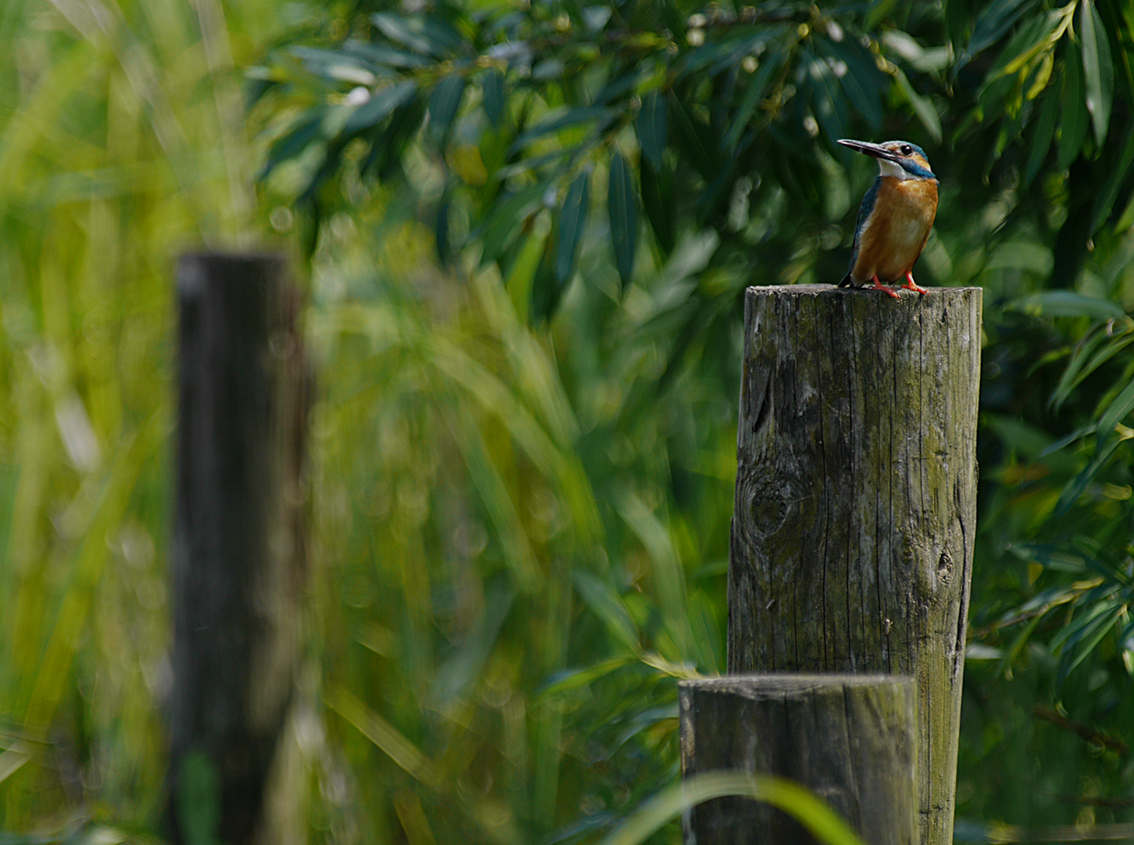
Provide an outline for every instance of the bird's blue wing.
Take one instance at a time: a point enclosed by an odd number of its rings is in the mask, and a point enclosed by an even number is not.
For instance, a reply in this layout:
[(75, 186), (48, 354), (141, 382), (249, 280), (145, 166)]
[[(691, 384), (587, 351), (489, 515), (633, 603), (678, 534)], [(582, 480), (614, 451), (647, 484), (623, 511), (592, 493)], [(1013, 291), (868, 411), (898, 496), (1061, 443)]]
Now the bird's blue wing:
[(882, 180), (880, 175), (875, 180), (864, 196), (858, 213), (852, 255), (848, 272), (854, 268), (859, 252), (862, 231), (874, 208)]

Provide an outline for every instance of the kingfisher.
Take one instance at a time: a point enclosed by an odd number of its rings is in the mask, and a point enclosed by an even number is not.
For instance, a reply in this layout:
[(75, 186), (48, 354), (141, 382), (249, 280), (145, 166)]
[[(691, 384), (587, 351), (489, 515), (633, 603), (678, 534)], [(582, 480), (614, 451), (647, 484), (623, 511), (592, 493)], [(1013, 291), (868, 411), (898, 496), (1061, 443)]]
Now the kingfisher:
[(841, 138), (838, 143), (877, 159), (881, 171), (864, 197), (858, 214), (850, 268), (838, 286), (879, 290), (896, 299), (899, 294), (885, 283), (906, 279), (902, 287), (926, 296), (930, 291), (917, 285), (912, 275), (913, 266), (923, 250), (935, 218), (938, 202), (938, 182), (922, 149), (914, 144), (899, 140), (877, 144)]

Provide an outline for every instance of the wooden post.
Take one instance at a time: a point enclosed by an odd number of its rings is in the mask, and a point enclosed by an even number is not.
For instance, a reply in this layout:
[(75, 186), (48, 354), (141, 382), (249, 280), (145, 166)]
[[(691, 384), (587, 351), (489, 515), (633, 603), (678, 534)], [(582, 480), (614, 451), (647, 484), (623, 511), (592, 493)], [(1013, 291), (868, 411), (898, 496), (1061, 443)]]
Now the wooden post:
[(169, 710), (170, 747), (169, 818), (174, 843), (222, 842), (231, 845), (270, 841), (270, 825), (263, 815), (266, 782), (289, 707), (298, 652), (298, 618), (305, 571), (302, 482), (307, 401), (306, 366), (297, 327), (299, 295), (286, 281), (285, 262), (277, 256), (202, 253), (183, 255), (177, 268), (180, 317), (179, 388), (176, 500), (172, 544), (173, 686)]
[(804, 285), (748, 289), (746, 300), (745, 337), (738, 440), (738, 472), (729, 569), (728, 667), (730, 672), (835, 672), (911, 674), (918, 682), (921, 842), (925, 845), (951, 844), (967, 606), (975, 527), (976, 465), (975, 448), (981, 339), (981, 290), (977, 288), (935, 289), (929, 297), (903, 293), (899, 302), (872, 292)]
[[(687, 776), (711, 770), (731, 770), (784, 776), (813, 790), (846, 819), (869, 845), (915, 845), (918, 836), (916, 687), (909, 676), (809, 675), (750, 675), (681, 682), (679, 692), (683, 775)], [(740, 845), (744, 843), (809, 843), (815, 841), (791, 818), (767, 804), (734, 798), (712, 800), (694, 808), (685, 818), (685, 840), (700, 845)]]

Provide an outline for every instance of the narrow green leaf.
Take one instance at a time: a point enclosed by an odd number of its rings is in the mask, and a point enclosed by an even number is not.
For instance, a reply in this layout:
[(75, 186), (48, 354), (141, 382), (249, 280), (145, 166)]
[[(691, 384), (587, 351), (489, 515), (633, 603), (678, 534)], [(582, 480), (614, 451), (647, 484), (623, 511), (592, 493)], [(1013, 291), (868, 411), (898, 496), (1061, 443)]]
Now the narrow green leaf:
[(1026, 0), (997, 0), (984, 8), (974, 24), (972, 36), (964, 54), (964, 62), (999, 40), (1027, 8)]
[[(550, 227), (534, 225), (526, 227), (522, 242), (517, 245), (516, 250), (508, 254), (506, 262), (507, 266), (503, 283), (511, 300), (516, 307), (516, 313), (522, 316), (532, 313), (532, 291), (535, 285), (535, 277), (539, 270), (550, 232)], [(538, 222), (543, 216), (542, 210), (533, 222)]]
[(898, 0), (874, 0), (869, 12), (867, 14), (864, 24), (864, 29), (868, 32), (872, 31), (881, 23), (890, 18), (891, 13)]
[(861, 845), (861, 841), (842, 818), (814, 793), (795, 783), (775, 776), (713, 771), (696, 774), (664, 789), (644, 804), (601, 841), (598, 845), (637, 845), (644, 842), (670, 820), (680, 816), (691, 808), (705, 801), (726, 796), (741, 796), (768, 803), (791, 816), (819, 841), (831, 845)]
[(718, 656), (725, 653), (724, 645), (721, 641), (719, 622), (714, 612), (714, 604), (703, 590), (691, 591), (688, 600), (688, 605), (690, 624), (694, 634), (693, 644), (697, 658), (698, 668), (705, 673), (715, 675), (721, 672), (723, 667), (718, 664)]
[(640, 639), (638, 629), (617, 593), (606, 583), (590, 573), (577, 569), (573, 574), (573, 580), (577, 591), (582, 599), (615, 639), (632, 652), (638, 652), (640, 648)]
[(392, 112), (411, 98), (416, 90), (416, 84), (409, 80), (400, 82), (374, 93), (369, 100), (356, 108), (347, 119), (343, 127), (343, 133), (349, 135), (366, 129), (380, 122)]
[(441, 21), (423, 17), (410, 17), (379, 11), (371, 16), (371, 21), (389, 39), (421, 55), (427, 55), (434, 58), (441, 58), (459, 51), (467, 44), (451, 27)]
[(655, 170), (646, 157), (641, 157), (640, 165), (641, 194), (646, 215), (659, 247), (667, 257), (673, 252), (676, 242), (676, 224), (674, 217), (676, 207), (673, 201), (674, 183), (672, 171), (664, 166), (659, 170)]
[(290, 48), (289, 52), (302, 60), (306, 68), (315, 75), (332, 82), (344, 82), (368, 86), (373, 85), (377, 79), (371, 61), (363, 57), (344, 50), (333, 50), (299, 46)]
[(486, 72), (482, 80), (483, 105), (490, 122), (494, 128), (499, 128), (503, 113), (504, 105), (504, 77), (500, 71), (493, 69)]
[(624, 157), (616, 151), (611, 160), (608, 189), (608, 211), (611, 229), (612, 242), (623, 289), (627, 287), (631, 280), (635, 259), (638, 229), (638, 213), (635, 186)]
[(1007, 305), (1008, 309), (1040, 314), (1051, 317), (1089, 317), (1095, 319), (1121, 319), (1126, 317), (1122, 307), (1113, 301), (1065, 290), (1042, 292), (1025, 296), (1012, 301)]
[(1092, 211), (1092, 222), (1090, 231), (1092, 235), (1098, 231), (1107, 220), (1119, 192), (1125, 184), (1134, 158), (1134, 126), (1127, 131), (1122, 144), (1122, 150), (1117, 159), (1110, 162), (1107, 168), (1107, 175), (1097, 194)]
[(1123, 211), (1119, 214), (1114, 226), (1114, 232), (1117, 234), (1126, 232), (1132, 227), (1134, 227), (1134, 194), (1131, 195)]
[[(1016, 106), (1022, 104), (1023, 97), (1017, 85), (1014, 77), (1002, 74), (995, 76), (990, 76), (979, 90), (978, 95), (978, 111), (981, 116), (1006, 114), (1009, 120)], [(992, 160), (997, 157), (996, 150), (992, 150)]]
[(730, 149), (736, 146), (764, 98), (773, 77), (782, 67), (787, 55), (787, 51), (776, 49), (764, 57), (748, 83), (725, 138), (725, 144)]
[(1101, 641), (1115, 626), (1124, 610), (1123, 604), (1112, 601), (1101, 601), (1061, 633), (1071, 630), (1072, 634), (1066, 638), (1063, 648), (1059, 677), (1064, 679), (1087, 658)]
[(669, 99), (669, 112), (675, 132), (675, 140), (688, 160), (706, 181), (710, 180), (717, 174), (719, 158), (710, 151), (714, 148), (712, 132), (709, 127), (692, 115), (676, 92), (671, 91), (668, 95)]
[(1129, 43), (1129, 33), (1134, 33), (1134, 5), (1127, 3), (1103, 3), (1095, 7), (1102, 17), (1103, 29), (1095, 31), (1103, 32), (1109, 37), (1113, 36), (1110, 45), (1116, 84), (1115, 97), (1117, 101), (1129, 103), (1134, 101), (1134, 69), (1131, 65), (1131, 50), (1123, 48), (1124, 42)]
[(902, 70), (895, 66), (893, 70), (893, 74), (899, 90), (910, 105), (919, 120), (936, 142), (940, 142), (942, 138), (942, 129), (939, 117), (931, 102), (916, 91)]
[(532, 325), (537, 325), (549, 321), (553, 316), (558, 305), (565, 287), (557, 279), (554, 264), (554, 254), (556, 245), (550, 236), (544, 241), (544, 248), (531, 283), (532, 288), (528, 312)]
[(1105, 439), (1100, 425), (1099, 443), (1103, 443), (1096, 456), (1087, 467), (1082, 470), (1077, 476), (1065, 485), (1053, 511), (1053, 517), (1058, 518), (1064, 516), (1072, 507), (1092, 482), (1102, 468), (1110, 459), (1122, 441), (1118, 438), (1112, 437)]
[(607, 24), (612, 16), (613, 10), (609, 6), (599, 5), (587, 6), (582, 9), (582, 17), (586, 27), (589, 32), (594, 33), (601, 31)]
[[(1056, 410), (1068, 399), (1072, 390), (1093, 372), (1113, 357), (1127, 348), (1134, 340), (1134, 333), (1128, 328), (1118, 332), (1113, 336), (1109, 336), (1100, 328), (1095, 336), (1078, 347), (1057, 387), (1053, 392), (1052, 403)], [(1099, 348), (1096, 340), (1107, 342)]]
[(1058, 152), (1058, 162), (1061, 170), (1066, 170), (1078, 155), (1085, 141), (1089, 120), (1085, 97), (1082, 65), (1077, 59), (1073, 43), (1068, 38), (1065, 49), (1070, 55), (1065, 54), (1063, 86), (1061, 96), (1060, 138)]
[(424, 101), (414, 92), (411, 97), (391, 114), (385, 127), (371, 145), (371, 149), (361, 167), (362, 172), (368, 175), (372, 174), (384, 181), (404, 172), (402, 168), (407, 147), (420, 128), (426, 113)]
[(1052, 441), (1051, 435), (1039, 427), (1008, 415), (990, 414), (981, 421), (993, 435), (1004, 444), (1009, 445), (1015, 454), (1029, 460), (1034, 460), (1049, 451)]
[(451, 197), (449, 188), (447, 187), (438, 206), (435, 221), (435, 248), (438, 259), (442, 266), (448, 266), (452, 257), (452, 247), (450, 237), (450, 223)]
[(584, 106), (557, 112), (529, 129), (519, 136), (513, 144), (512, 150), (520, 150), (527, 146), (537, 139), (565, 128), (592, 121), (598, 121), (600, 128), (612, 119), (615, 114), (614, 110), (603, 107)]
[(530, 69), (530, 78), (535, 81), (540, 82), (548, 82), (561, 79), (566, 69), (564, 62), (558, 58), (550, 58), (537, 63)]
[(832, 149), (840, 149), (836, 144), (837, 140), (849, 136), (846, 130), (849, 119), (845, 97), (839, 89), (828, 63), (809, 48), (803, 50), (803, 62), (807, 70), (807, 86), (801, 89), (806, 91), (806, 87), (810, 87), (812, 111)]
[(428, 66), (431, 61), (427, 58), (382, 44), (352, 40), (346, 42), (343, 46), (343, 52), (362, 59), (376, 66), (376, 70), (385, 68), (402, 69), (415, 69)]
[(996, 62), (986, 75), (988, 81), (1004, 75), (1016, 76), (1023, 69), (1031, 64), (1048, 45), (1052, 44), (1052, 37), (1063, 20), (1059, 13), (1054, 11), (1046, 14), (1035, 14), (1025, 19), (1016, 30), (1011, 38), (996, 58)]
[(1078, 17), (1081, 36), (1081, 48), (1086, 98), (1086, 107), (1090, 115), (1096, 141), (1102, 147), (1107, 134), (1114, 91), (1113, 66), (1111, 62), (1109, 43), (1106, 31), (1098, 11), (1090, 0), (1081, 0)]
[(437, 780), (432, 762), (412, 743), (389, 723), (343, 686), (337, 686), (328, 690), (324, 698), (325, 704), (355, 728), (380, 749), (396, 764), (413, 777), (427, 784), (436, 784)]
[(1060, 98), (1052, 90), (1045, 95), (1043, 104), (1031, 135), (1030, 147), (1024, 174), (1025, 185), (1031, 184), (1048, 155), (1060, 109)]
[(605, 83), (602, 88), (594, 97), (592, 104), (598, 106), (609, 105), (614, 102), (624, 99), (627, 95), (639, 88), (642, 84), (656, 75), (653, 69), (643, 65), (614, 78)]
[(599, 662), (586, 665), (579, 668), (566, 670), (552, 675), (540, 691), (541, 696), (551, 696), (561, 694), (576, 689), (588, 687), (597, 680), (618, 670), (637, 660), (633, 655), (623, 655)]
[(0, 784), (17, 772), (20, 768), (32, 759), (33, 752), (22, 744), (13, 743), (4, 751), (0, 753)]
[(1100, 418), (1098, 426), (1098, 434), (1100, 439), (1108, 439), (1114, 436), (1116, 425), (1124, 419), (1134, 408), (1134, 380), (1132, 380), (1114, 399)]
[(574, 273), (580, 243), (585, 227), (589, 201), (589, 171), (583, 171), (572, 183), (564, 200), (560, 214), (556, 249), (555, 278), (560, 285), (566, 284)]
[(1059, 629), (1051, 639), (1050, 646), (1053, 650), (1060, 649), (1065, 650), (1079, 642), (1093, 630), (1106, 615), (1109, 608), (1106, 602), (1091, 601), (1092, 594), (1096, 591), (1092, 590), (1080, 596), (1076, 602), (1070, 606), (1077, 611), (1073, 619)]
[(459, 644), (434, 671), (432, 681), (431, 699), (442, 708), (447, 708), (456, 702), (465, 700), (469, 689), (482, 677), (485, 665), (489, 659), (500, 637), (501, 631), (509, 617), (509, 613), (516, 594), (515, 585), (496, 583), (488, 588), (479, 618), (469, 631), (465, 632)]
[(846, 71), (837, 76), (838, 83), (855, 111), (867, 124), (870, 129), (875, 132), (880, 129), (884, 116), (880, 94), (885, 88), (885, 77), (878, 69), (873, 57), (857, 40), (847, 39), (838, 42), (820, 39), (817, 43), (846, 66)]
[(949, 41), (956, 56), (963, 56), (962, 44), (967, 36), (969, 26), (973, 19), (968, 0), (945, 0), (945, 21)]
[(668, 118), (666, 101), (659, 91), (655, 90), (645, 95), (635, 122), (635, 129), (643, 152), (655, 169), (660, 167), (662, 158), (667, 142)]
[(708, 40), (701, 46), (686, 54), (671, 71), (679, 79), (712, 77), (739, 64), (745, 56), (754, 54), (762, 45), (780, 40), (784, 33), (784, 26), (767, 26), (754, 31), (746, 26), (723, 31), (720, 37)]
[(795, 201), (812, 208), (820, 208), (828, 188), (820, 168), (816, 167), (814, 158), (788, 145), (774, 149), (774, 155), (769, 157), (772, 171), (789, 196), (795, 197)]
[(458, 112), (467, 83), (463, 76), (455, 74), (443, 79), (435, 86), (429, 97), (428, 103), (429, 117), (429, 133), (435, 140), (440, 141), (446, 138)]
[[(733, 195), (733, 191), (737, 177), (737, 163), (735, 158), (726, 161), (709, 183), (699, 194), (696, 205), (696, 216), (699, 226), (709, 226), (711, 221), (726, 213), (728, 205)], [(821, 169), (816, 167), (816, 171)]]
[(482, 248), (481, 267), (496, 260), (503, 252), (521, 233), (524, 221), (539, 207), (543, 200), (548, 185), (542, 183), (528, 186), (513, 194), (499, 201), (487, 216), (483, 235), (481, 239)]
[(1005, 651), (993, 671), (996, 676), (1001, 676), (1016, 663), (1035, 630), (1044, 619), (1045, 613), (1040, 613), (1035, 616), (1015, 637), (1010, 646)]
[(273, 142), (269, 150), (267, 160), (257, 179), (263, 180), (281, 163), (298, 157), (313, 143), (322, 141), (323, 132), (322, 127), (327, 110), (326, 106), (317, 106), (305, 112), (293, 123), (291, 128)]
[(498, 168), (495, 172), (494, 177), (497, 181), (503, 182), (527, 174), (538, 174), (550, 168), (558, 169), (560, 163), (574, 157), (578, 150), (577, 146), (554, 147), (550, 152), (535, 156), (530, 155), (512, 156), (513, 162)]

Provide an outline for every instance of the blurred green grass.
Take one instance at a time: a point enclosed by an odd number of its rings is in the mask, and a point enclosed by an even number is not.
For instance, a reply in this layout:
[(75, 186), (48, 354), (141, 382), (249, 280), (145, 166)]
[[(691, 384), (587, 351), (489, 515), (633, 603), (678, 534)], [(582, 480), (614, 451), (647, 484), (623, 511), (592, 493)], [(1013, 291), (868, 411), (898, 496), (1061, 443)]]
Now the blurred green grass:
[[(577, 297), (553, 334), (531, 331), (495, 279), (481, 275), (464, 282), (431, 268), (427, 235), (408, 222), (378, 226), (366, 209), (333, 223), (310, 268), (308, 333), (319, 371), (319, 401), (313, 415), (312, 538), (315, 560), (303, 687), (284, 767), (306, 800), (293, 811), (296, 828), (334, 842), (567, 841), (604, 828), (676, 776), (676, 677), (719, 669), (734, 426), (733, 372), (657, 392), (669, 342), (654, 295), (644, 291), (636, 311)], [(287, 207), (257, 200), (251, 181), (257, 152), (243, 113), (239, 72), (285, 26), (303, 26), (302, 9), (267, 4), (101, 2), (7, 4), (0, 20), (0, 163), (6, 178), (0, 193), (0, 543), (0, 829), (59, 837), (94, 827), (127, 840), (154, 834), (162, 800), (162, 697), (169, 685), (166, 568), (172, 431), (172, 259), (180, 248), (287, 241), (293, 221)]]
[(184, 3), (17, 2), (0, 11), (0, 354), (0, 816), (2, 829), (18, 831), (69, 823), (79, 814), (140, 821), (154, 818), (161, 779), (160, 694), (168, 684), (165, 558), (167, 544), (173, 312), (171, 274), (173, 256), (185, 244), (243, 244), (262, 233), (248, 171), (252, 151), (243, 129), (239, 64), (261, 51), (273, 31), (273, 5), (253, 2), (231, 10), (212, 0)]

